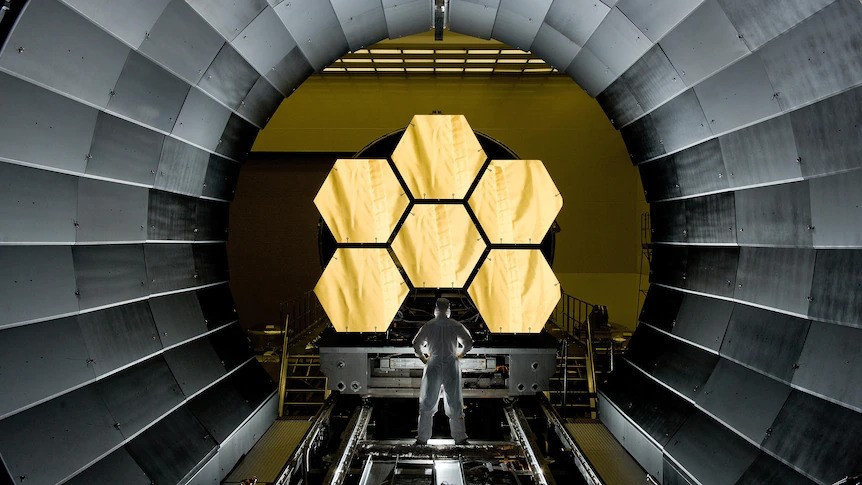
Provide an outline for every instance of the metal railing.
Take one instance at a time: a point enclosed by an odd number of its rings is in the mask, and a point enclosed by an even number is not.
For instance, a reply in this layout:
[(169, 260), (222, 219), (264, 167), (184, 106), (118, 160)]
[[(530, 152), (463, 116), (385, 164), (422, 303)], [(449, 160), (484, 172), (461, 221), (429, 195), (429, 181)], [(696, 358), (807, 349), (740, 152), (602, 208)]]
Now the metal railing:
[(280, 304), (280, 313), (283, 324), (283, 336), (279, 385), (278, 416), (283, 417), (284, 409), (290, 345), (294, 340), (303, 336), (313, 328), (326, 321), (326, 314), (316, 295), (313, 291), (309, 291), (297, 298)]
[[(590, 315), (596, 306), (569, 294), (563, 293), (551, 320), (565, 332), (585, 345), (586, 349), (586, 365), (587, 383), (590, 413), (592, 418), (596, 418), (596, 374), (594, 362), (595, 354), (592, 327), (590, 320)], [(568, 341), (564, 341), (563, 346), (563, 385), (562, 408), (566, 407), (566, 395), (568, 391)]]

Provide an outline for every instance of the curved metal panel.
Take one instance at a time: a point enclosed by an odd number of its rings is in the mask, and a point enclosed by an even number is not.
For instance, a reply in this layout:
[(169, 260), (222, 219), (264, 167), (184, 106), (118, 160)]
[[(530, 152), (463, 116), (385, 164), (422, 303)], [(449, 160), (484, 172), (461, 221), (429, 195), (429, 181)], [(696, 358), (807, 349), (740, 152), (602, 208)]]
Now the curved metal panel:
[(687, 241), (697, 243), (736, 243), (735, 204), (735, 193), (727, 192), (691, 199), (685, 200), (685, 204), (687, 232)]
[(197, 290), (197, 295), (205, 320), (208, 329), (212, 329), (238, 320), (234, 302), (228, 284), (223, 284), (203, 289)]
[(78, 181), (76, 177), (0, 162), (0, 242), (73, 242), (75, 238), (76, 201), (78, 196)]
[(227, 281), (228, 277), (228, 265), (226, 248), (224, 244), (221, 243), (217, 244), (194, 244), (193, 249), (195, 269), (195, 277), (200, 285), (212, 284)]
[(596, 100), (600, 105), (613, 126), (617, 127), (624, 126), (632, 122), (636, 118), (643, 115), (644, 111), (638, 101), (634, 96), (626, 80), (622, 78), (619, 78), (609, 86), (596, 96)]
[(79, 310), (76, 294), (75, 274), (71, 248), (66, 246), (0, 246), (0, 293), (4, 296), (0, 303), (0, 326), (47, 317), (72, 313)]
[(809, 326), (808, 320), (740, 304), (734, 307), (725, 337), (720, 350), (721, 355), (742, 363), (746, 366), (760, 371), (788, 383), (792, 378)]
[(726, 171), (728, 182), (731, 187), (738, 187), (767, 182), (787, 180), (801, 177), (802, 173), (797, 159), (798, 155), (790, 118), (786, 114), (719, 137), (719, 141)]
[(229, 41), (233, 41), (260, 13), (267, 5), (267, 0), (186, 0), (192, 8), (212, 26), (215, 30)]
[(811, 203), (812, 221), (814, 228), (814, 245), (819, 246), (843, 246), (858, 247), (862, 246), (862, 231), (857, 227), (846, 222), (862, 220), (862, 193), (859, 189), (862, 185), (862, 169), (857, 171), (813, 179), (809, 181)]
[(139, 0), (112, 0), (107, 2), (103, 0), (60, 0), (75, 9), (101, 27), (136, 49), (139, 47), (168, 4), (171, 0), (148, 0), (143, 2)]
[(788, 110), (827, 95), (833, 94), (856, 85), (862, 80), (862, 60), (856, 53), (862, 41), (862, 31), (857, 27), (862, 21), (862, 3), (842, 0), (833, 3), (802, 22), (786, 34), (778, 37), (758, 51), (758, 55), (762, 58), (783, 109)]
[(686, 196), (727, 189), (728, 185), (728, 180), (718, 140), (713, 139), (666, 157), (668, 162), (674, 164), (681, 195)]
[(815, 253), (814, 249), (788, 248), (770, 248), (740, 247), (739, 265), (736, 280), (735, 298), (774, 308), (805, 315), (808, 311), (815, 260)]
[(75, 275), (79, 296), (81, 310), (142, 297), (148, 294), (147, 278), (144, 258), (143, 245), (133, 245), (85, 246), (76, 246), (72, 248), (75, 270)]
[(254, 356), (250, 346), (248, 338), (238, 323), (233, 323), (224, 328), (212, 333), (208, 337), (216, 353), (219, 357), (223, 366), (227, 371), (231, 371), (244, 363)]
[[(197, 396), (188, 403), (189, 409), (217, 442), (221, 443), (251, 414), (254, 409), (250, 403), (246, 401), (232, 378), (227, 378)], [(247, 365), (259, 365), (252, 362)]]
[(86, 164), (86, 174), (148, 185), (153, 185), (165, 136), (157, 132), (103, 112), (98, 112), (95, 129)]
[[(336, 60), (349, 51), (347, 40), (330, 1), (310, 0), (292, 0), (288, 2), (283, 2), (274, 7), (276, 13), (285, 25), (305, 57), (314, 68), (318, 72)], [(404, 3), (399, 2), (399, 9), (408, 8)]]
[(589, 49), (596, 57), (604, 62), (617, 77), (623, 73), (653, 46), (652, 42), (618, 8), (612, 8), (584, 45), (584, 49)]
[(315, 71), (298, 48), (294, 47), (268, 72), (265, 74), (268, 80), (282, 93), (286, 96), (288, 96)]
[(858, 156), (862, 137), (862, 89), (857, 88), (795, 111), (790, 114), (791, 120), (800, 158), (798, 160), (802, 173), (806, 176), (828, 174), (862, 167), (862, 162)]
[(650, 117), (660, 138), (659, 142), (667, 152), (671, 152), (702, 141), (712, 136), (712, 132), (694, 90), (689, 90), (653, 111)]
[(667, 1), (619, 0), (615, 6), (641, 31), (653, 42), (657, 42), (678, 23), (704, 1), (702, 0), (675, 0)]
[(58, 483), (87, 465), (101, 454), (120, 444), (124, 438), (114, 426), (115, 422), (101, 398), (92, 386), (87, 386), (0, 421), (0, 452), (12, 475), (33, 483)]
[(162, 344), (166, 348), (200, 335), (207, 331), (204, 317), (197, 298), (195, 292), (184, 292), (150, 299), (149, 304)]
[(103, 458), (79, 474), (74, 477), (66, 483), (72, 485), (87, 485), (101, 481), (108, 477), (117, 482), (130, 485), (152, 485), (151, 481), (135, 462), (128, 453), (125, 448), (121, 447), (107, 456)]
[(674, 245), (656, 244), (653, 249), (653, 254), (651, 265), (650, 281), (652, 282), (680, 288), (686, 288), (686, 271), (688, 251), (688, 246)]
[(647, 112), (687, 89), (682, 81), (680, 76), (659, 45), (654, 45), (622, 75), (621, 79), (629, 85), (630, 89), (644, 111)]
[(696, 291), (720, 296), (733, 297), (739, 254), (739, 247), (709, 247), (695, 246), (688, 249), (686, 272), (686, 288)]
[(650, 205), (651, 219), (652, 240), (656, 242), (684, 242), (688, 236), (686, 220), (686, 201), (670, 201), (666, 202), (657, 202)]
[[(116, 83), (130, 49), (68, 7), (55, 0), (31, 0), (28, 4), (26, 13), (18, 23), (7, 41), (12, 48), (5, 49), (0, 58), (0, 67), (101, 107), (106, 106), (110, 98), (110, 92)], [(49, 31), (53, 35), (44, 35)]]
[(449, 15), (449, 26), (452, 31), (484, 39), (490, 39), (501, 0), (450, 0), (449, 6), (450, 10)]
[(331, 4), (337, 18), (340, 23), (350, 50), (355, 51), (373, 44), (387, 37), (388, 33), (383, 7), (381, 0), (331, 0)]
[(188, 84), (163, 69), (137, 52), (130, 52), (107, 107), (107, 111), (112, 112), (166, 132), (171, 131), (190, 88)]
[(287, 30), (284, 24), (275, 13), (272, 8), (267, 6), (235, 39), (232, 44), (241, 55), (260, 73), (266, 75), (270, 70), (287, 52), (296, 47), (296, 42)]
[(625, 143), (632, 161), (637, 163), (663, 155), (666, 151), (661, 138), (651, 115), (647, 115), (620, 129), (620, 133)]
[(546, 61), (549, 65), (563, 71), (570, 65), (574, 58), (581, 48), (573, 41), (546, 23), (543, 23), (537, 33), (532, 45), (529, 50), (534, 54)]
[(200, 285), (195, 270), (192, 248), (192, 244), (146, 244), (144, 247), (147, 273), (149, 281), (150, 293), (160, 293)]
[(5, 73), (0, 72), (0, 104), (3, 108), (0, 112), (0, 157), (16, 160), (78, 173), (85, 172), (86, 157), (95, 126), (97, 110), (83, 105), (70, 99), (41, 88)]
[(687, 295), (683, 292), (670, 289), (662, 286), (652, 285), (649, 289), (644, 302), (639, 318), (639, 322), (646, 323), (663, 330), (670, 332), (673, 328), (683, 300)]
[(680, 187), (676, 172), (676, 168), (671, 159), (663, 158), (654, 161), (637, 165), (644, 190), (644, 194), (647, 202), (651, 203), (661, 200), (680, 196)]
[(549, 9), (544, 22), (580, 46), (584, 45), (609, 13), (611, 9), (605, 4), (589, 0), (554, 0)]
[(0, 402), (0, 417), (17, 410), (25, 406), (84, 383), (95, 378), (94, 370), (90, 365), (88, 352), (76, 320), (71, 317), (2, 330), (0, 337), (0, 355), (4, 356), (3, 365), (0, 369), (0, 386), (5, 394)]
[(529, 50), (550, 8), (552, 0), (501, 0), (492, 32), (492, 37), (513, 47), (524, 50)]
[(859, 270), (862, 266), (862, 250), (817, 250), (808, 316), (819, 320), (846, 323), (862, 327), (862, 290), (862, 274)]
[[(794, 390), (791, 394), (772, 426), (773, 432), (763, 441), (762, 446), (822, 483), (833, 483), (843, 478), (860, 473), (862, 464), (862, 447), (858, 446), (858, 440), (844, 437), (855, 437), (862, 436), (862, 414), (799, 391)], [(819, 446), (800, 446), (801, 441), (813, 438), (818, 440)]]
[(78, 185), (77, 216), (75, 220), (77, 242), (130, 241), (142, 241), (146, 239), (146, 232), (148, 197), (148, 189), (144, 188), (84, 178), (79, 178)]
[(735, 193), (736, 204), (737, 238), (740, 245), (764, 245), (810, 247), (813, 243), (813, 226), (811, 220), (811, 209), (808, 180), (780, 185), (741, 190)]
[(618, 76), (600, 60), (589, 50), (585, 48), (580, 50), (571, 63), (565, 71), (569, 76), (591, 96), (595, 97), (611, 84)]
[(692, 86), (720, 69), (750, 52), (716, 0), (706, 0), (683, 21), (660, 41), (660, 45), (686, 84)]
[(766, 453), (761, 452), (758, 457), (738, 481), (736, 485), (759, 485), (767, 483), (773, 483), (787, 485), (811, 485), (816, 483)]
[(163, 355), (185, 396), (189, 397), (221, 377), (226, 373), (225, 369), (213, 348), (208, 338), (201, 338), (166, 351)]
[(98, 377), (111, 371), (161, 350), (162, 346), (147, 302), (143, 301), (79, 315), (78, 322), (89, 352), (92, 366)]
[(259, 130), (253, 125), (236, 115), (231, 113), (217, 146), (214, 151), (231, 159), (238, 160), (245, 159), (251, 149), (257, 134)]
[(233, 199), (239, 175), (240, 168), (240, 164), (217, 155), (210, 155), (202, 191), (202, 196), (228, 200)]
[(258, 72), (229, 44), (225, 44), (206, 71), (197, 86), (230, 108), (235, 110), (239, 108), (242, 101), (250, 91), (260, 76)]
[(126, 439), (130, 438), (183, 401), (183, 395), (166, 362), (159, 356), (99, 381), (94, 385), (104, 401), (111, 415), (116, 422), (114, 427), (119, 429)]
[(187, 98), (178, 116), (172, 132), (175, 136), (189, 141), (208, 150), (214, 150), (220, 141), (220, 135), (227, 123), (229, 117), (233, 115), (231, 111), (197, 89), (191, 89)]
[(726, 359), (720, 359), (696, 403), (727, 425), (756, 443), (760, 443), (768, 434), (768, 430), (784, 404), (791, 391), (791, 387)]
[(229, 210), (229, 205), (226, 203), (200, 199), (196, 201), (194, 239), (200, 241), (222, 241), (227, 239)]
[(209, 455), (215, 452), (218, 445), (184, 405), (138, 436), (126, 445), (128, 452), (154, 483), (180, 483)]
[(193, 235), (196, 200), (194, 198), (157, 190), (149, 190), (148, 219), (148, 240), (186, 240), (190, 241), (194, 239)]
[(672, 326), (672, 333), (682, 338), (718, 352), (724, 338), (735, 304), (729, 301), (689, 294), (684, 294), (679, 309)]
[(862, 355), (859, 351), (862, 346), (862, 329), (820, 322), (812, 322), (799, 359), (799, 367), (793, 377), (793, 384), (816, 394), (852, 407), (858, 411), (862, 408), (862, 387), (857, 384), (862, 381)]
[(258, 361), (255, 360), (237, 370), (230, 378), (239, 390), (245, 400), (251, 404), (252, 408), (256, 408), (266, 399), (273, 394), (277, 387), (273, 379), (266, 370)]
[(433, 4), (424, 0), (382, 0), (388, 30), (389, 38), (393, 39), (412, 34), (428, 31), (433, 26)]
[(189, 195), (201, 195), (210, 154), (202, 150), (177, 139), (169, 137), (165, 139), (159, 162), (158, 172), (156, 176), (154, 188)]
[(246, 97), (242, 100), (238, 109), (237, 113), (248, 119), (258, 127), (263, 128), (268, 122), (284, 98), (284, 95), (277, 90), (265, 77), (261, 76), (255, 83)]
[(809, 0), (793, 2), (789, 2), (782, 0), (762, 0), (754, 2), (747, 0), (717, 0), (739, 33), (742, 39), (752, 51), (785, 32), (824, 7), (836, 0)]

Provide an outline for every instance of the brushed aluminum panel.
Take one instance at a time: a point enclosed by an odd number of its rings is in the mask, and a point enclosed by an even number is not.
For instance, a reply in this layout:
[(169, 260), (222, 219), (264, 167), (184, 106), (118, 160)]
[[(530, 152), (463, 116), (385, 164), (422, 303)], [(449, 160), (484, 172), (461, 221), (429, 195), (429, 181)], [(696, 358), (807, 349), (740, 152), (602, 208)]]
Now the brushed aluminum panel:
[(653, 111), (650, 117), (660, 138), (659, 142), (667, 152), (671, 152), (702, 141), (712, 136), (712, 132), (694, 90), (689, 90)]
[(731, 187), (739, 187), (754, 184), (785, 180), (801, 177), (801, 166), (797, 161), (798, 156), (790, 117), (785, 115), (771, 119), (743, 129), (718, 137), (726, 171), (728, 182)]
[(220, 359), (207, 338), (201, 338), (164, 352), (164, 356), (184, 394), (188, 397), (215, 381), (226, 373)]
[(573, 41), (578, 45), (583, 46), (611, 10), (606, 4), (589, 0), (554, 0), (545, 19), (546, 23)]
[(815, 263), (815, 251), (811, 249), (741, 247), (740, 253), (735, 296), (738, 299), (803, 315), (807, 314)]
[(813, 228), (811, 220), (811, 210), (808, 180), (775, 186), (770, 186), (736, 191), (736, 215), (738, 231), (737, 237), (740, 245), (770, 245), (804, 247), (810, 247), (813, 242)]
[(792, 112), (790, 116), (798, 150), (799, 162), (803, 176), (810, 176), (833, 173), (862, 167), (862, 160), (859, 156), (862, 133), (862, 89), (857, 88)]
[(772, 81), (783, 109), (788, 110), (814, 100), (849, 88), (862, 81), (862, 59), (856, 54), (862, 41), (862, 31), (858, 27), (862, 21), (862, 3), (849, 1), (837, 1), (812, 16), (784, 35), (767, 44), (758, 52)]
[(388, 33), (382, 2), (378, 0), (332, 0), (331, 5), (344, 33), (350, 50), (355, 51), (373, 44), (387, 37)]
[(78, 181), (76, 177), (0, 162), (0, 242), (73, 242), (75, 238), (75, 206), (78, 193)]
[(135, 462), (128, 453), (125, 448), (121, 447), (107, 456), (103, 458), (76, 476), (66, 483), (72, 485), (87, 485), (101, 481), (106, 477), (110, 477), (118, 483), (133, 485), (151, 485), (151, 481)]
[[(639, 321), (670, 332), (676, 323), (677, 318), (682, 302), (686, 295), (685, 293), (656, 285), (654, 285), (649, 288), (639, 317)], [(704, 301), (713, 301), (709, 299)]]
[(797, 25), (805, 19), (826, 6), (836, 0), (809, 0), (789, 2), (782, 0), (762, 0), (754, 2), (747, 0), (717, 0), (742, 37), (742, 39), (752, 51)]
[(146, 230), (148, 201), (148, 189), (144, 188), (91, 179), (79, 178), (76, 225), (78, 242), (129, 241), (144, 241), (148, 235)]
[(300, 86), (299, 85), (315, 71), (299, 49), (295, 47), (285, 53), (283, 58), (270, 70), (264, 75), (273, 85), (277, 89), (287, 97)]
[(95, 125), (97, 110), (4, 73), (0, 73), (0, 117), (0, 157), (29, 162), (35, 164), (79, 173), (85, 170), (87, 154)]
[(216, 152), (234, 160), (244, 160), (250, 151), (259, 130), (253, 125), (236, 115), (231, 114), (215, 149)]
[(196, 199), (158, 190), (149, 190), (148, 223), (148, 240), (186, 240), (190, 241), (194, 239), (194, 220)]
[(858, 170), (852, 172), (812, 179), (809, 183), (811, 198), (812, 224), (814, 228), (814, 245), (819, 246), (843, 246), (858, 247), (862, 246), (862, 232), (856, 224), (848, 224), (848, 221), (862, 221), (862, 193), (859, 189), (862, 185), (862, 171)]
[(165, 136), (159, 133), (100, 111), (97, 117), (95, 130), (89, 152), (90, 157), (86, 163), (86, 173), (107, 178), (150, 185), (154, 183), (158, 162)]
[(36, 319), (71, 313), (79, 310), (75, 294), (76, 288), (74, 268), (71, 248), (66, 246), (2, 246), (0, 250), (0, 293), (4, 296), (0, 301), (0, 326)]
[(808, 320), (740, 304), (735, 306), (720, 351), (722, 355), (788, 383), (793, 378), (794, 366), (798, 361), (809, 326)]
[(169, 137), (165, 139), (160, 159), (154, 187), (158, 189), (190, 195), (201, 195), (207, 167), (210, 154), (202, 150), (174, 138)]
[(532, 45), (529, 50), (535, 55), (543, 59), (551, 66), (563, 71), (569, 66), (578, 52), (582, 48), (573, 41), (544, 22), (539, 29)]
[(60, 0), (64, 3), (72, 7), (100, 27), (109, 32), (136, 49), (140, 46), (146, 36), (166, 8), (170, 0), (149, 0), (145, 1), (135, 0)]
[(791, 391), (788, 385), (725, 359), (721, 359), (704, 387), (704, 391), (697, 400), (698, 404), (726, 424), (756, 443), (760, 443), (766, 437), (767, 432)]
[(266, 75), (270, 70), (283, 57), (285, 53), (296, 47), (296, 42), (291, 36), (282, 22), (271, 7), (266, 7), (235, 39), (232, 44), (241, 55), (260, 73)]
[(94, 371), (99, 376), (161, 350), (162, 346), (157, 334), (152, 315), (146, 300), (133, 303), (78, 315), (78, 323), (87, 346)]
[(208, 337), (216, 353), (227, 371), (231, 371), (253, 357), (253, 353), (250, 346), (248, 338), (238, 323), (234, 323), (224, 328), (219, 330), (209, 335)]
[(127, 47), (65, 5), (54, 0), (34, 0), (28, 3), (26, 13), (20, 19), (7, 42), (9, 46), (0, 56), (0, 67), (72, 96), (102, 107), (106, 106), (110, 98), (110, 91), (115, 85), (129, 51)]
[(115, 422), (100, 397), (92, 386), (87, 386), (0, 421), (0, 451), (11, 475), (37, 484), (58, 483), (123, 441), (120, 431), (113, 427)]
[(260, 77), (259, 73), (229, 44), (225, 44), (220, 51), (199, 82), (197, 86), (230, 108), (236, 110)]
[(255, 409), (247, 402), (239, 391), (233, 379), (227, 378), (194, 398), (188, 404), (189, 409), (217, 442), (222, 443)]
[(652, 241), (657, 242), (685, 242), (688, 236), (686, 217), (686, 201), (671, 201), (667, 202), (658, 202), (650, 205), (651, 221)]
[(677, 72), (659, 45), (654, 45), (620, 77), (628, 84), (631, 91), (645, 112), (649, 111), (685, 90), (685, 86)]
[(492, 37), (510, 46), (524, 50), (529, 50), (549, 10), (552, 0), (501, 0), (492, 32)]
[[(277, 5), (274, 9), (276, 13), (285, 25), (305, 57), (314, 68), (318, 72), (345, 54), (349, 51), (348, 43), (343, 30), (329, 1), (309, 0), (292, 0)], [(400, 4), (399, 8), (405, 8), (405, 4)]]
[(568, 68), (564, 71), (591, 96), (595, 97), (611, 84), (618, 76), (589, 50), (585, 48), (579, 51)]
[(460, 33), (484, 39), (490, 39), (501, 0), (450, 0), (449, 7), (449, 28), (454, 32)]
[(229, 323), (237, 321), (238, 317), (232, 295), (228, 283), (197, 290), (197, 296), (205, 319), (205, 323), (209, 329), (216, 328)]
[(628, 124), (638, 117), (644, 114), (642, 107), (633, 94), (628, 83), (625, 79), (620, 78), (609, 86), (595, 98), (603, 110), (613, 126), (618, 128)]
[(811, 485), (816, 483), (785, 464), (775, 459), (767, 453), (761, 452), (759, 456), (737, 482), (737, 485), (759, 485), (767, 483), (773, 483), (785, 485)]
[(660, 45), (686, 84), (691, 86), (750, 52), (716, 0), (706, 0), (683, 21), (660, 41)]
[(712, 139), (667, 157), (669, 162), (674, 164), (681, 195), (686, 196), (721, 190), (728, 188), (728, 180), (718, 140)]
[(241, 167), (239, 163), (224, 158), (217, 155), (210, 155), (203, 187), (202, 196), (209, 197), (225, 200), (232, 200), (234, 195)]
[(799, 367), (793, 377), (793, 384), (817, 394), (852, 407), (858, 410), (862, 409), (862, 387), (857, 384), (862, 381), (862, 355), (859, 351), (862, 346), (862, 329), (820, 322), (812, 322), (799, 361)]
[(205, 285), (227, 281), (228, 277), (228, 269), (226, 248), (224, 244), (195, 244), (193, 247), (193, 256), (195, 267), (195, 272), (196, 278), (200, 285)]
[(200, 463), (209, 455), (215, 452), (218, 445), (184, 405), (148, 429), (125, 446), (129, 453), (154, 483), (180, 483)]
[(0, 340), (0, 352), (4, 357), (4, 363), (0, 370), (0, 386), (4, 391), (4, 396), (0, 403), (0, 416), (17, 410), (22, 407), (84, 383), (95, 378), (95, 374), (88, 361), (89, 354), (75, 318), (71, 317), (2, 330)]
[(160, 338), (164, 347), (171, 346), (202, 334), (207, 331), (200, 305), (194, 292), (183, 292), (150, 299), (149, 303)]
[(97, 382), (95, 386), (117, 424), (115, 424), (126, 439), (130, 438), (181, 402), (184, 397), (166, 362), (160, 357), (156, 357)]
[(650, 270), (650, 282), (681, 288), (686, 288), (686, 273), (688, 250), (688, 246), (658, 244), (654, 246)]
[(195, 227), (194, 239), (201, 241), (227, 241), (229, 212), (229, 204), (217, 201), (197, 200), (196, 202), (194, 223)]
[[(862, 463), (862, 448), (854, 437), (862, 436), (862, 414), (794, 389), (772, 426), (773, 432), (762, 444), (765, 449), (786, 460), (795, 467), (804, 470), (821, 483), (834, 483), (849, 475), (858, 474)], [(813, 437), (818, 440), (819, 446), (799, 446), (802, 441)]]
[(186, 288), (201, 285), (196, 278), (193, 253), (191, 244), (146, 244), (144, 248), (149, 287), (151, 293), (158, 293)]
[(713, 350), (718, 351), (724, 338), (734, 307), (733, 302), (691, 294), (684, 294), (677, 314), (674, 319), (671, 331), (675, 335)]
[(696, 291), (720, 296), (733, 297), (739, 254), (739, 247), (711, 247), (695, 246), (688, 249), (686, 272), (686, 288)]
[(862, 274), (859, 270), (862, 266), (862, 251), (843, 249), (822, 249), (817, 251), (808, 315), (813, 318), (828, 321), (847, 323), (862, 328)]
[(737, 62), (701, 83), (694, 88), (713, 133), (723, 133), (769, 117), (781, 111), (773, 87), (759, 56), (751, 55)]
[(654, 45), (618, 8), (613, 8), (604, 19), (583, 47), (588, 49), (607, 65), (614, 74), (618, 76), (623, 73)]
[(266, 78), (261, 76), (255, 83), (251, 90), (241, 102), (239, 107), (237, 113), (254, 123), (257, 127), (262, 128), (266, 125), (280, 104), (284, 97)]
[(620, 133), (627, 148), (630, 157), (633, 163), (639, 163), (645, 160), (660, 156), (666, 153), (660, 137), (657, 131), (651, 115), (646, 115), (635, 122), (620, 129)]
[(630, 19), (633, 24), (653, 42), (658, 42), (663, 36), (701, 4), (704, 0), (650, 0), (646, 1), (640, 0), (619, 0), (615, 6)]
[(389, 38), (393, 39), (430, 30), (433, 24), (433, 3), (423, 0), (382, 0)]
[(141, 45), (139, 50), (192, 85), (196, 84), (226, 42), (185, 0), (173, 0), (166, 8)]
[(685, 200), (685, 205), (687, 228), (687, 236), (686, 241), (696, 243), (736, 243), (736, 232), (735, 213), (736, 215), (734, 193), (722, 193)]
[(131, 52), (128, 58), (107, 107), (107, 111), (119, 114), (160, 130), (167, 132), (171, 131), (190, 88), (188, 84), (163, 69), (153, 62), (136, 52)]
[(212, 26), (215, 30), (229, 41), (233, 41), (260, 13), (268, 5), (266, 0), (186, 0), (192, 8)]
[(75, 277), (79, 294), (79, 303), (82, 310), (146, 296), (148, 291), (143, 245), (115, 245), (113, 246), (74, 246), (72, 250), (75, 267)]
[(184, 103), (172, 132), (176, 136), (209, 150), (213, 150), (219, 143), (221, 134), (232, 112), (228, 109), (197, 89), (191, 89), (187, 98)]
[(734, 484), (759, 455), (759, 449), (732, 432), (721, 424), (700, 412), (694, 412), (673, 437), (665, 449), (665, 453), (671, 456), (695, 478), (702, 483), (721, 483)]

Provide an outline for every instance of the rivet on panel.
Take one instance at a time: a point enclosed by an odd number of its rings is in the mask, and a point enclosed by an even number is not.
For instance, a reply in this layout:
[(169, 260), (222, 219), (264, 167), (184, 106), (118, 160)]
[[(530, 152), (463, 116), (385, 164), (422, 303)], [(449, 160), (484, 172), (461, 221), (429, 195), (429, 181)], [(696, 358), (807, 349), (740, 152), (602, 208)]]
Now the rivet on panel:
[(17, 51), (19, 54), (23, 53), (25, 49), (23, 48), (25, 47), (19, 46), (17, 50)]

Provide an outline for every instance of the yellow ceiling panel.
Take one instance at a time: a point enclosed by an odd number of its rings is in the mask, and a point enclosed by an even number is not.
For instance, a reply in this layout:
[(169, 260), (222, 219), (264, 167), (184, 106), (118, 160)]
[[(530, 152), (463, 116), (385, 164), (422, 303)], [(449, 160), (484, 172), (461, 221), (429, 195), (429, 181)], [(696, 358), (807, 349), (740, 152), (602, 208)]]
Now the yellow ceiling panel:
[(492, 244), (537, 244), (541, 242), (562, 207), (562, 197), (542, 162), (538, 160), (493, 160), (483, 173), (476, 189), (468, 202)]
[(464, 115), (415, 115), (392, 154), (392, 160), (415, 199), (463, 199), (485, 161), (486, 156)]
[(337, 242), (342, 243), (386, 243), (409, 202), (408, 198), (386, 159), (343, 159), (336, 162), (313, 201), (317, 207)]
[(553, 311), (561, 296), (561, 289), (557, 279), (539, 250), (509, 249), (492, 249), (469, 287), (468, 292), (479, 310), (489, 330), (495, 333), (537, 333), (541, 331)]
[(344, 332), (383, 332), (388, 328), (408, 293), (408, 288), (387, 250), (383, 248), (338, 248), (315, 287), (314, 291), (336, 330)]

